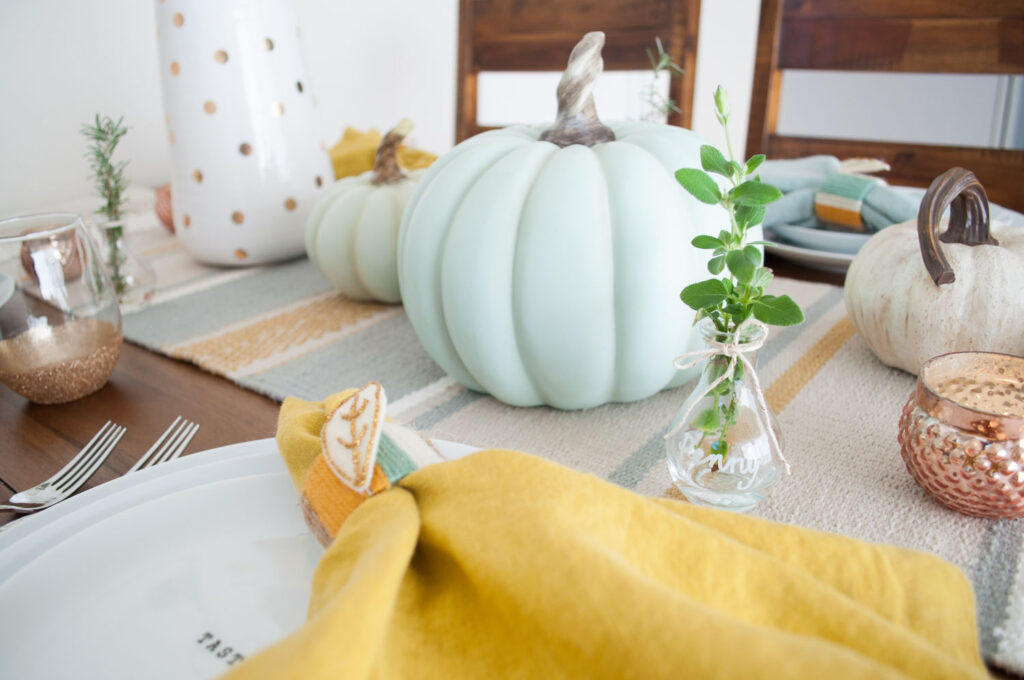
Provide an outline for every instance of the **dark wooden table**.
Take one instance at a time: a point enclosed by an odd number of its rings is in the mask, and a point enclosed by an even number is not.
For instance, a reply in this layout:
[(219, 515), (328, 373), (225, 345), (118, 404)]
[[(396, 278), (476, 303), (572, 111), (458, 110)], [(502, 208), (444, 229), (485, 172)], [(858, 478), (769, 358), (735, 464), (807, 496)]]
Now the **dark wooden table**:
[[(118, 477), (131, 467), (179, 414), (202, 425), (185, 453), (274, 436), (278, 406), (273, 400), (243, 389), (226, 380), (186, 363), (166, 358), (126, 342), (117, 365), (108, 383), (97, 393), (68, 404), (51, 406), (35, 405), (0, 385), (0, 495), (4, 501), (10, 493), (30, 487), (48, 478), (70, 460), (108, 419), (125, 426), (128, 430), (111, 456), (83, 488), (87, 489)], [(0, 511), (0, 525), (18, 516)]]

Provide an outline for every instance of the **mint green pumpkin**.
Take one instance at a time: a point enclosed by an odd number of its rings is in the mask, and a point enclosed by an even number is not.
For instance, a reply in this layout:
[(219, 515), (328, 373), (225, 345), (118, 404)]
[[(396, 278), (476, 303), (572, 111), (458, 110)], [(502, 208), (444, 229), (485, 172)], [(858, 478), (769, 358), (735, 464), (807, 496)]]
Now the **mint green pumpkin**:
[(606, 141), (588, 142), (576, 120), (568, 143), (540, 127), (519, 127), (482, 133), (453, 148), (428, 170), (408, 203), (399, 235), (398, 272), (406, 312), (425, 350), (445, 371), (463, 385), (517, 406), (546, 404), (567, 410), (641, 399), (693, 377), (675, 371), (673, 358), (700, 346), (692, 311), (678, 299), (682, 287), (706, 278), (707, 253), (689, 245), (694, 236), (726, 228), (724, 210), (697, 202), (674, 180), (675, 169), (700, 166), (701, 137), (681, 128), (643, 122), (612, 123), (595, 134)]
[(380, 145), (374, 169), (357, 176), (341, 178), (320, 197), (307, 220), (305, 239), (307, 255), (332, 285), (350, 298), (357, 300), (374, 300), (389, 303), (401, 302), (396, 259), (396, 247), (401, 218), (406, 204), (424, 171), (420, 170), (405, 173), (398, 166), (394, 151), (413, 126), (408, 120), (404, 120), (385, 136)]

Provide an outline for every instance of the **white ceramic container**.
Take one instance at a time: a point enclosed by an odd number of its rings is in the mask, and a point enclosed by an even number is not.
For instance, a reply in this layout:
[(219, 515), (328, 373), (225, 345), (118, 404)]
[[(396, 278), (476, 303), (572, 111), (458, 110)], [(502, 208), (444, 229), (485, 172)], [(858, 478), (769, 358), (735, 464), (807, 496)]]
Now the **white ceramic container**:
[(308, 79), (300, 51), (298, 24), (288, 0), (157, 0), (156, 11), (163, 96), (173, 162), (172, 197), (176, 233), (184, 248), (201, 262), (224, 265), (248, 265), (286, 259), (304, 252), (304, 223), (319, 193), (334, 180), (327, 153), (323, 149)]

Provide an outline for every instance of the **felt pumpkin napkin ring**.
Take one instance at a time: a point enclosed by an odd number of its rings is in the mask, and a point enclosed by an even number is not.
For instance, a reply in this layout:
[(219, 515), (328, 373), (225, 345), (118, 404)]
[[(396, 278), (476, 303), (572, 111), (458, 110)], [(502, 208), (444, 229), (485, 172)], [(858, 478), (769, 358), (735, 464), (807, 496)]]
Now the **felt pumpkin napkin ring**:
[(384, 389), (377, 383), (371, 382), (342, 401), (325, 419), (320, 436), (321, 449), (313, 464), (303, 485), (300, 502), (305, 520), (320, 543), (326, 547), (330, 544), (347, 517), (358, 505), (373, 495), (387, 490), (408, 474), (427, 465), (445, 461), (443, 457), (432, 444), (413, 430), (389, 421), (386, 417), (387, 401)]

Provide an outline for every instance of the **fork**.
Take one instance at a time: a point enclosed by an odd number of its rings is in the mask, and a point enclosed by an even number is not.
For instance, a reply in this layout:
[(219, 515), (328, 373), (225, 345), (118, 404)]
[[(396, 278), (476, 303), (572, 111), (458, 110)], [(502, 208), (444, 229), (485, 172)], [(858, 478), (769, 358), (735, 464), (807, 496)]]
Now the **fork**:
[(0, 505), (0, 510), (7, 510), (19, 513), (31, 513), (53, 505), (67, 498), (80, 488), (98, 469), (110, 455), (127, 430), (123, 427), (108, 421), (72, 460), (52, 477), (36, 486), (11, 496), (7, 505)]
[(126, 473), (127, 474), (178, 458), (183, 452), (200, 427), (198, 424), (178, 416), (171, 425)]

